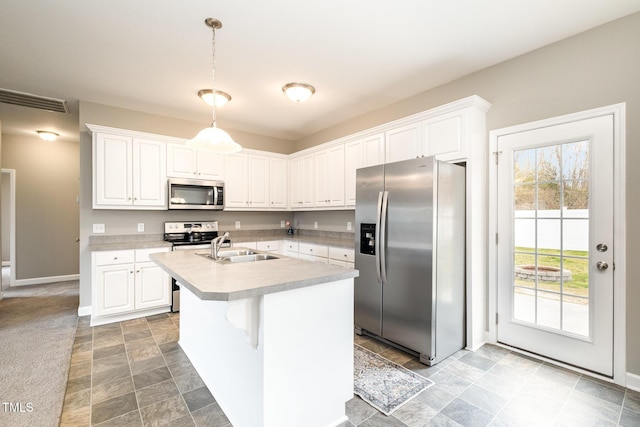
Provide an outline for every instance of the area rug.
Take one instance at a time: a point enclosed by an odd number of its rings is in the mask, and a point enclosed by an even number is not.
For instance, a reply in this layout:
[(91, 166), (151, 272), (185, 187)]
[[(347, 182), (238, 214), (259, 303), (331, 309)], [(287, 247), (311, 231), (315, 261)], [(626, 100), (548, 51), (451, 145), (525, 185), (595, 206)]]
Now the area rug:
[(78, 318), (77, 314), (79, 281), (38, 285), (12, 287), (4, 292), (4, 298), (0, 303), (0, 426), (23, 427), (53, 427), (59, 425)]
[(420, 393), (434, 384), (432, 381), (358, 345), (354, 345), (354, 393), (359, 396), (365, 401), (383, 413), (388, 416)]

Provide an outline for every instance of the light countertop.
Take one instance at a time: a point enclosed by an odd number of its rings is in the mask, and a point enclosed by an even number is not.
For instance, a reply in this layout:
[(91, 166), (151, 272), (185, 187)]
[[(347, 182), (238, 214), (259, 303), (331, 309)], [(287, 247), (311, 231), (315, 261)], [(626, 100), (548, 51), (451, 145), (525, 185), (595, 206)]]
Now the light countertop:
[(151, 259), (189, 290), (203, 300), (229, 301), (296, 289), (351, 278), (358, 276), (358, 271), (343, 267), (293, 258), (278, 254), (274, 254), (279, 259), (241, 263), (231, 263), (217, 262), (199, 254), (206, 254), (207, 250), (188, 250), (184, 251), (164, 252), (150, 255)]

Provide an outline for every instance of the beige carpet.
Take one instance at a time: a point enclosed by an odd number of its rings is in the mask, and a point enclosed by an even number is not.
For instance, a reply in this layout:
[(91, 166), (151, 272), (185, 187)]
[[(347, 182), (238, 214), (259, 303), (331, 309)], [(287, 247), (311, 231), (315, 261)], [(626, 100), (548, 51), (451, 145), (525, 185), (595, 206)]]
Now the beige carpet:
[(0, 426), (20, 427), (25, 426), (58, 426), (63, 402), (77, 322), (78, 294), (78, 281), (49, 284), (15, 287), (3, 291), (4, 299), (0, 301)]

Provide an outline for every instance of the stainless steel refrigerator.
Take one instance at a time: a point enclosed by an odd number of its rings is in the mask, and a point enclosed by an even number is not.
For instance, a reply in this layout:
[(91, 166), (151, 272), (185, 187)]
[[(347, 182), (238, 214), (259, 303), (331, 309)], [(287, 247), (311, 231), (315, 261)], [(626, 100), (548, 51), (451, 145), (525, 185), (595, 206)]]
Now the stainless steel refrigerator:
[(465, 346), (465, 167), (438, 161), (431, 156), (410, 160), (357, 169), (356, 210), (356, 248), (355, 267), (361, 273), (355, 280), (355, 329), (357, 334), (367, 334), (419, 355), (421, 363), (434, 365)]

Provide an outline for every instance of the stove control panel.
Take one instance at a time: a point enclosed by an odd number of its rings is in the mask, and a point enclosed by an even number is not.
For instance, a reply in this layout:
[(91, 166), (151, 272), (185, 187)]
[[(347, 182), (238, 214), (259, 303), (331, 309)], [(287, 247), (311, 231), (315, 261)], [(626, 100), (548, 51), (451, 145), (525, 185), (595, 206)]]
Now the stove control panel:
[(190, 222), (165, 222), (164, 229), (164, 233), (187, 233), (193, 231), (209, 232), (218, 231), (218, 221), (192, 221)]

